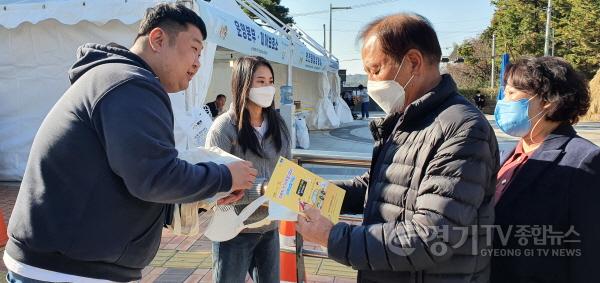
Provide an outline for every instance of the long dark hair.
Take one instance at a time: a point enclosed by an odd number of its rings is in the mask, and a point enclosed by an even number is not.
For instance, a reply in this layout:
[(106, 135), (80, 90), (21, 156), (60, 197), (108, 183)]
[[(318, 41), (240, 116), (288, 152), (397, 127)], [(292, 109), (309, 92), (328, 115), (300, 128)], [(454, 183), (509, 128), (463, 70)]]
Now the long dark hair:
[[(237, 127), (238, 143), (241, 147), (243, 152), (246, 153), (248, 149), (260, 157), (264, 157), (264, 153), (252, 126), (250, 122), (250, 114), (246, 107), (248, 102), (249, 92), (251, 88), (254, 74), (259, 66), (266, 66), (271, 71), (274, 80), (273, 68), (267, 60), (259, 56), (247, 56), (237, 59), (233, 67), (231, 87), (234, 101), (233, 105), (235, 116), (235, 123)], [(272, 137), (278, 153), (282, 150), (283, 144), (283, 138), (284, 134), (289, 142), (289, 134), (284, 122), (274, 107), (274, 101), (270, 106), (262, 109), (263, 117), (268, 121), (268, 129), (264, 138)]]

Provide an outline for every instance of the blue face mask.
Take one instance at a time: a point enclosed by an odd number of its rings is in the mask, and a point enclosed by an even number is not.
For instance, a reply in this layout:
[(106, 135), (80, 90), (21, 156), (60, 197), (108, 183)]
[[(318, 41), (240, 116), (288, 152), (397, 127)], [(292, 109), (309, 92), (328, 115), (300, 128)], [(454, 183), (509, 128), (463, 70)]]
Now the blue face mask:
[(494, 113), (496, 122), (499, 128), (505, 133), (511, 136), (518, 137), (524, 137), (529, 131), (531, 127), (531, 120), (543, 113), (543, 112), (538, 113), (536, 116), (530, 119), (528, 115), (529, 109), (529, 101), (535, 97), (528, 99), (525, 98), (514, 101), (501, 100), (497, 102)]

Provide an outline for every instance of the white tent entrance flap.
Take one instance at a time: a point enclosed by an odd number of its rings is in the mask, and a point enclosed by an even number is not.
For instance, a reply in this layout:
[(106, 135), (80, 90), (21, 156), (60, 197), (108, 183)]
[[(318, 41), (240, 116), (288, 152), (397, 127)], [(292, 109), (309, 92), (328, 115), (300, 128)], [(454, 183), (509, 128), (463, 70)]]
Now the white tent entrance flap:
[(323, 72), (320, 77), (319, 83), (320, 85), (320, 98), (312, 115), (310, 116), (308, 125), (310, 129), (331, 129), (339, 127), (340, 123), (340, 119), (337, 115), (331, 100), (331, 88), (330, 84), (329, 79), (326, 72)]
[(340, 78), (336, 71), (332, 77), (332, 86), (331, 92), (335, 106), (335, 111), (339, 119), (341, 124), (352, 122), (354, 120), (352, 114), (351, 110), (348, 105), (341, 96), (340, 82)]
[[(111, 42), (130, 47), (136, 35), (139, 22), (142, 18), (146, 9), (164, 1), (156, 0), (88, 0), (84, 1), (66, 0), (0, 0), (0, 84), (4, 86), (0, 90), (0, 180), (21, 180), (33, 139), (44, 117), (69, 86), (67, 71), (74, 62), (77, 47), (90, 42), (104, 44)], [(260, 26), (243, 12), (240, 5), (250, 10), (255, 3), (251, 0), (214, 0), (189, 2), (193, 9), (206, 21), (208, 34), (202, 54), (200, 69), (185, 92), (172, 97), (176, 128), (176, 145), (179, 150), (202, 145), (202, 130), (208, 122), (198, 126), (198, 120), (206, 121), (203, 105), (213, 100), (219, 92), (228, 95), (228, 101), (232, 101), (230, 88), (231, 68), (229, 64), (233, 56), (256, 55), (264, 57), (274, 65), (277, 88), (288, 83), (293, 86), (294, 100), (301, 100), (303, 107), (312, 109), (309, 119), (315, 120), (313, 129), (325, 129), (339, 126), (346, 110), (340, 107), (337, 74), (337, 60), (312, 41), (298, 35), (295, 27), (272, 26), (274, 21), (265, 20), (271, 27)], [(279, 93), (275, 104), (279, 107)]]

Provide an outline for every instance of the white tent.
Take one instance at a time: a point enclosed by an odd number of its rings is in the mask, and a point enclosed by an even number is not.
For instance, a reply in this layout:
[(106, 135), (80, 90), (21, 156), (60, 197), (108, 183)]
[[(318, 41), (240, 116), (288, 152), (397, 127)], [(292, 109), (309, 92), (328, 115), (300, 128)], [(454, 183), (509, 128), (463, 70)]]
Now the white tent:
[[(20, 180), (23, 174), (31, 144), (39, 126), (50, 109), (69, 86), (67, 71), (75, 59), (75, 49), (86, 42), (106, 43), (112, 42), (131, 47), (140, 20), (147, 8), (164, 1), (150, 0), (88, 0), (84, 1), (66, 0), (0, 0), (0, 102), (0, 180)], [(208, 35), (201, 59), (202, 67), (185, 93), (172, 96), (175, 115), (181, 117), (201, 111), (202, 105), (220, 92), (228, 94), (230, 74), (229, 61), (233, 56), (250, 55), (260, 55), (274, 63), (277, 85), (291, 84), (294, 88), (294, 99), (302, 101), (306, 107), (315, 107), (322, 98), (320, 86), (317, 82), (324, 72), (329, 72), (328, 77), (337, 77), (337, 62), (334, 57), (311, 44), (290, 30), (284, 30), (280, 27), (263, 28), (247, 17), (241, 9), (240, 5), (250, 10), (257, 10), (252, 0), (214, 0), (210, 2), (200, 1), (187, 1), (207, 24)], [(184, 148), (190, 145), (190, 135), (184, 132), (176, 133), (178, 148)], [(178, 123), (184, 127), (187, 123)]]

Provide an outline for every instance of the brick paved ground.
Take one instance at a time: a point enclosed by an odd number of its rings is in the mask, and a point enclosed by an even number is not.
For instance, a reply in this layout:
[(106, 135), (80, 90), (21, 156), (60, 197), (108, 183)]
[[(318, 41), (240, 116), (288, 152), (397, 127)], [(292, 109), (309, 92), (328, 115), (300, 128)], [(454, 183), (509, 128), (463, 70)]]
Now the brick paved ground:
[[(141, 282), (183, 282), (187, 283), (198, 282), (212, 282), (212, 272), (211, 243), (207, 238), (200, 235), (192, 237), (175, 236), (164, 228), (159, 250), (156, 256), (149, 266), (144, 269)], [(329, 260), (306, 258), (305, 263), (308, 282), (332, 282), (336, 283), (347, 282), (355, 282), (356, 271)], [(18, 192), (18, 183), (0, 183), (0, 207), (7, 223)], [(0, 278), (4, 278), (6, 270), (0, 259)], [(202, 227), (207, 226), (208, 214), (200, 218)], [(3, 254), (3, 248), (0, 248), (0, 255)], [(316, 246), (308, 244), (311, 249)], [(248, 276), (247, 281), (253, 282)]]
[[(12, 211), (16, 198), (18, 191), (18, 183), (6, 183), (0, 182), (0, 209), (4, 217), (4, 223), (8, 224), (8, 220)], [(6, 269), (2, 261), (0, 259), (0, 281), (2, 281), (5, 276)], [(3, 255), (4, 248), (0, 246), (0, 255)]]

